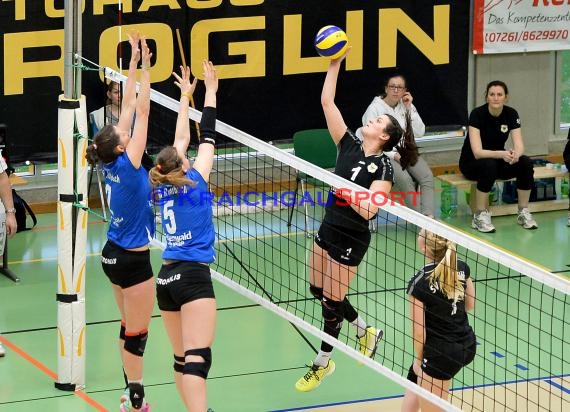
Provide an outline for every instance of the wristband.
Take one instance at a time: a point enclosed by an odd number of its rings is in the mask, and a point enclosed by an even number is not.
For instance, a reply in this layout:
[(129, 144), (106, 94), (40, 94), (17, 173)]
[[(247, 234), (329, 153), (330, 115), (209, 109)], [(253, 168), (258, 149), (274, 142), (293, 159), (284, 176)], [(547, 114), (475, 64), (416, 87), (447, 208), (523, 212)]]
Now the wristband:
[(214, 138), (210, 137), (201, 137), (200, 140), (200, 144), (212, 144), (215, 148), (215, 145), (216, 143)]
[(9, 208), (11, 209), (7, 209), (6, 208), (5, 213), (14, 213), (14, 214), (16, 213), (16, 209), (14, 208)]
[(182, 96), (186, 97), (189, 100), (191, 100), (192, 96), (193, 95), (188, 92), (182, 92), (181, 95)]

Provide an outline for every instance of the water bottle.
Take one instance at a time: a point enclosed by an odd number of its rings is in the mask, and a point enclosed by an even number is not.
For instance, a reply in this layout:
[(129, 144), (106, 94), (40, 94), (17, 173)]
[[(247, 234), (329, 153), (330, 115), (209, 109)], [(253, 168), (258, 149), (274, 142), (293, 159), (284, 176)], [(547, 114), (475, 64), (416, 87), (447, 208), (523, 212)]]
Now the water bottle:
[(568, 197), (568, 178), (566, 177), (562, 179), (562, 181), (560, 191), (562, 194), (562, 199), (567, 199)]
[(457, 212), (457, 188), (449, 183), (442, 182), (441, 204), (440, 208), (441, 214), (441, 218), (448, 218), (456, 216)]
[(489, 204), (492, 205), (496, 205), (500, 203), (501, 193), (498, 183), (495, 183), (489, 193)]

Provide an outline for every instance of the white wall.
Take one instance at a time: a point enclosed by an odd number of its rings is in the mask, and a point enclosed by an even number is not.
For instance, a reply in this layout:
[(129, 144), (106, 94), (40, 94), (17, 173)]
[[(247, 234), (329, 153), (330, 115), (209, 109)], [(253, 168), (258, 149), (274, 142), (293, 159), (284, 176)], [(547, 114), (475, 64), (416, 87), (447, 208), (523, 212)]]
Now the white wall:
[(474, 107), (484, 103), (484, 92), (487, 83), (493, 80), (503, 80), (509, 88), (509, 105), (515, 108), (521, 117), (522, 131), (527, 155), (544, 155), (549, 153), (548, 141), (553, 138), (558, 127), (555, 126), (555, 105), (556, 95), (555, 91), (556, 73), (556, 57), (554, 52), (535, 52), (529, 53), (480, 55), (475, 56), (474, 67), (474, 73), (470, 73), (474, 80), (474, 89), (472, 93), (474, 100)]

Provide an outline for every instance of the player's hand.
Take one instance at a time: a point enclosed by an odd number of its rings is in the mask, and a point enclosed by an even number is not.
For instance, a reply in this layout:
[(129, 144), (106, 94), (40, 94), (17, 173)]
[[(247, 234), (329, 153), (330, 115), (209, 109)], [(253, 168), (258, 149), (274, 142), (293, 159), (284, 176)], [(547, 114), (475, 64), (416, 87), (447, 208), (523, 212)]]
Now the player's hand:
[(149, 69), (151, 65), (151, 61), (152, 53), (151, 53), (146, 41), (146, 37), (142, 36), (140, 40), (142, 51), (142, 62), (141, 64), (143, 69)]
[(181, 94), (186, 95), (189, 99), (193, 94), (197, 84), (197, 77), (191, 83), (190, 79), (191, 75), (191, 71), (189, 67), (180, 66), (180, 75), (174, 72), (172, 73), (176, 80), (174, 84), (181, 89)]
[(207, 91), (217, 92), (218, 86), (218, 79), (215, 67), (211, 61), (203, 60), (204, 81)]
[(132, 32), (128, 34), (129, 40), (129, 42), (131, 46), (131, 58), (130, 63), (134, 63), (136, 66), (140, 60), (140, 51), (139, 46), (140, 36), (138, 32)]
[(349, 53), (352, 47), (353, 46), (348, 46), (346, 50), (342, 55), (335, 59), (332, 59), (331, 61), (331, 65), (334, 64), (340, 64), (346, 57)]

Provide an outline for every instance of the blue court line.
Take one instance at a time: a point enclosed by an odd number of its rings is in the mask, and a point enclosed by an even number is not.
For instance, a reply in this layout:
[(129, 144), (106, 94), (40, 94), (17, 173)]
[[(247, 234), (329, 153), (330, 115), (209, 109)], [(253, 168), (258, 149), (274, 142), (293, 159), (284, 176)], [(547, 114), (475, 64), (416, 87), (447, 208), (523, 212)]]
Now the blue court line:
[[(452, 391), (459, 391), (469, 389), (474, 389), (511, 384), (538, 381), (543, 380), (565, 392), (570, 394), (570, 390), (550, 380), (552, 379), (570, 377), (570, 373), (568, 374), (547, 376), (536, 378), (523, 379), (508, 381), (483, 384), (460, 387), (449, 389)], [(315, 409), (325, 407), (343, 405), (362, 403), (367, 402), (387, 400), (390, 399), (403, 398), (404, 394), (400, 395), (392, 395), (388, 396), (365, 399), (329, 403), (288, 409), (283, 409), (268, 411), (271, 412), (289, 412)]]
[(549, 379), (548, 379), (544, 381), (555, 387), (559, 389), (568, 394), (570, 394), (570, 389), (567, 388), (557, 383), (556, 383)]
[(529, 369), (525, 366), (521, 364), (515, 364), (514, 366), (519, 369), (524, 371), (528, 371)]
[(503, 358), (506, 356), (498, 352), (492, 351), (494, 352), (490, 352), (490, 354), (491, 354), (498, 358)]
[(389, 396), (374, 398), (356, 400), (348, 401), (336, 402), (324, 404), (302, 407), (287, 409), (274, 410), (269, 412), (288, 412), (306, 410), (320, 408), (325, 407), (345, 405), (362, 403), (376, 401), (386, 400), (390, 399), (403, 398), (404, 395), (392, 395)]

